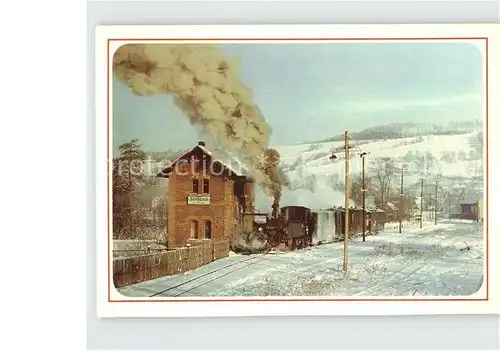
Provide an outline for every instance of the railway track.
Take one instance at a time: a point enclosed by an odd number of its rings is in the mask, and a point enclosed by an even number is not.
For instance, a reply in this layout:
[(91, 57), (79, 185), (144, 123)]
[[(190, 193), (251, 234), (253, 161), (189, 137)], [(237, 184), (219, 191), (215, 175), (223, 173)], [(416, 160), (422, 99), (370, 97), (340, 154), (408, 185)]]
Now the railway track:
[[(150, 297), (155, 297), (166, 293), (173, 290), (184, 286), (190, 284), (185, 290), (172, 296), (177, 297), (182, 295), (195, 289), (218, 279), (229, 274), (255, 264), (264, 260), (267, 253), (265, 254), (232, 263), (190, 279), (184, 282), (177, 284), (166, 289), (160, 291), (149, 296)], [(221, 273), (214, 276), (212, 275), (219, 272)], [(231, 269), (230, 268), (236, 266), (240, 266), (235, 268)], [(201, 279), (206, 277), (208, 279)]]

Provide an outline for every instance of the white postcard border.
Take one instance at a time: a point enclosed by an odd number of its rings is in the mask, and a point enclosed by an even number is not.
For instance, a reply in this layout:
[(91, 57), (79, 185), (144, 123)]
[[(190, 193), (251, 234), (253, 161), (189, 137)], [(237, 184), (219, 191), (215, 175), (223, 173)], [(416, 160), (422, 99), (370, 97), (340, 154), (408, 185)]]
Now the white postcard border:
[[(384, 38), (393, 42), (410, 38), (443, 38), (459, 37), (472, 42), (471, 38), (488, 38), (488, 78), (489, 88), (488, 149), (489, 155), (496, 155), (496, 145), (492, 138), (492, 130), (498, 130), (499, 109), (497, 100), (492, 96), (499, 96), (500, 32), (498, 25), (459, 25), (298, 25), (164, 26), (100, 26), (96, 28), (96, 181), (97, 295), (99, 317), (233, 316), (312, 315), (397, 315), (420, 314), (484, 314), (499, 313), (498, 296), (499, 290), (495, 276), (498, 259), (491, 253), (498, 252), (498, 240), (494, 238), (495, 218), (485, 217), (489, 229), (488, 264), (487, 270), (489, 278), (488, 301), (466, 301), (470, 298), (483, 298), (486, 294), (485, 283), (475, 296), (465, 297), (459, 301), (427, 301), (423, 298), (415, 299), (407, 298), (403, 301), (385, 301), (380, 296), (371, 301), (343, 301), (346, 297), (339, 298), (339, 301), (300, 301), (274, 302), (270, 299), (263, 301), (205, 301), (181, 302), (167, 301), (133, 302), (134, 299), (120, 295), (112, 285), (108, 295), (108, 282), (112, 267), (108, 263), (110, 246), (107, 242), (108, 215), (107, 202), (109, 177), (106, 163), (112, 162), (107, 157), (108, 142), (112, 144), (112, 135), (107, 136), (108, 82), (112, 90), (111, 78), (108, 74), (111, 70), (111, 61), (107, 62), (108, 49), (110, 58), (118, 47), (129, 40), (139, 39), (186, 38), (212, 38), (216, 43), (218, 38), (252, 38), (256, 40), (267, 38), (299, 39), (316, 38), (351, 38), (358, 43), (360, 38)], [(488, 171), (489, 182), (487, 192), (494, 193), (497, 187), (492, 176), (498, 168), (489, 158)], [(491, 213), (496, 206), (497, 199), (486, 194), (487, 213)], [(486, 55), (486, 48), (479, 43), (479, 50)], [(111, 42), (108, 48), (108, 39), (124, 39)], [(110, 113), (112, 117), (112, 105), (110, 100)], [(109, 302), (118, 299), (122, 302)]]

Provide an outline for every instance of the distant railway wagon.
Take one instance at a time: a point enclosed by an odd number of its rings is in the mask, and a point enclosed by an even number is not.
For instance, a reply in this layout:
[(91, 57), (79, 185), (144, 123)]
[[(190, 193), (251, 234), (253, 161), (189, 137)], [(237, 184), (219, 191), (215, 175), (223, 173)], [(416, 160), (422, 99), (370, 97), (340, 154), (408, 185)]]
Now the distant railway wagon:
[(478, 221), (483, 222), (484, 220), (484, 211), (483, 207), (484, 207), (482, 199), (479, 201), (478, 202)]
[[(349, 208), (349, 235), (351, 236), (363, 232), (363, 219), (365, 222), (365, 233), (370, 233), (379, 231), (383, 229), (386, 220), (384, 211), (379, 209), (374, 210), (370, 209), (365, 209), (365, 216), (363, 216), (363, 209), (359, 208)], [(335, 234), (338, 239), (343, 239), (345, 232), (345, 208), (333, 208), (331, 209), (335, 214)]]
[[(363, 213), (363, 209), (351, 208), (349, 210), (349, 222), (348, 220), (349, 228), (349, 234), (352, 235), (362, 231)], [(344, 236), (345, 232), (345, 225), (346, 223), (345, 218), (346, 212), (344, 208), (337, 208), (332, 210), (335, 212), (336, 234), (339, 238)]]
[(370, 231), (377, 232), (384, 229), (385, 224), (387, 220), (387, 218), (386, 214), (383, 210), (379, 209), (373, 209), (375, 210), (370, 210), (369, 214), (370, 218), (369, 222), (370, 226)]

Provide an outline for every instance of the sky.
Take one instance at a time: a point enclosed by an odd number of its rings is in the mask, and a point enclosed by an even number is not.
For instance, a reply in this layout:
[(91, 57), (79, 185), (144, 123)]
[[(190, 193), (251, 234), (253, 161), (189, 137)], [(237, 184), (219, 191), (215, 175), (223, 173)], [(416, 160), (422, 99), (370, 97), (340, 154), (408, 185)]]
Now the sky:
[[(224, 52), (239, 59), (241, 80), (253, 90), (255, 102), (272, 128), (271, 145), (287, 145), (322, 139), (341, 134), (345, 130), (356, 131), (377, 125), (400, 122), (445, 123), (450, 121), (480, 119), (482, 111), (482, 60), (480, 51), (474, 45), (463, 43), (336, 43), (314, 44), (281, 43), (277, 44), (233, 44), (219, 46)], [(173, 99), (165, 94), (148, 97), (137, 96), (115, 78), (113, 84), (113, 147), (134, 138), (138, 138), (146, 150), (159, 151), (192, 147), (201, 138), (197, 129), (190, 125), (185, 114), (173, 104)]]

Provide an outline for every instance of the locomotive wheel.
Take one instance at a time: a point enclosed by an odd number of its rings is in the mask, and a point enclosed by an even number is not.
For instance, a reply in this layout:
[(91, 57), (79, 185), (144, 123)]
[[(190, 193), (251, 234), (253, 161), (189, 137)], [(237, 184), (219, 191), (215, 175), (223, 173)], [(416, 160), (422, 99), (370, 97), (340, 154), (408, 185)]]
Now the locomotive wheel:
[(272, 249), (276, 249), (279, 245), (279, 242), (275, 239), (277, 238), (273, 237), (270, 240), (270, 246)]
[(301, 248), (305, 248), (306, 246), (306, 238), (304, 237), (302, 238), (301, 239)]

